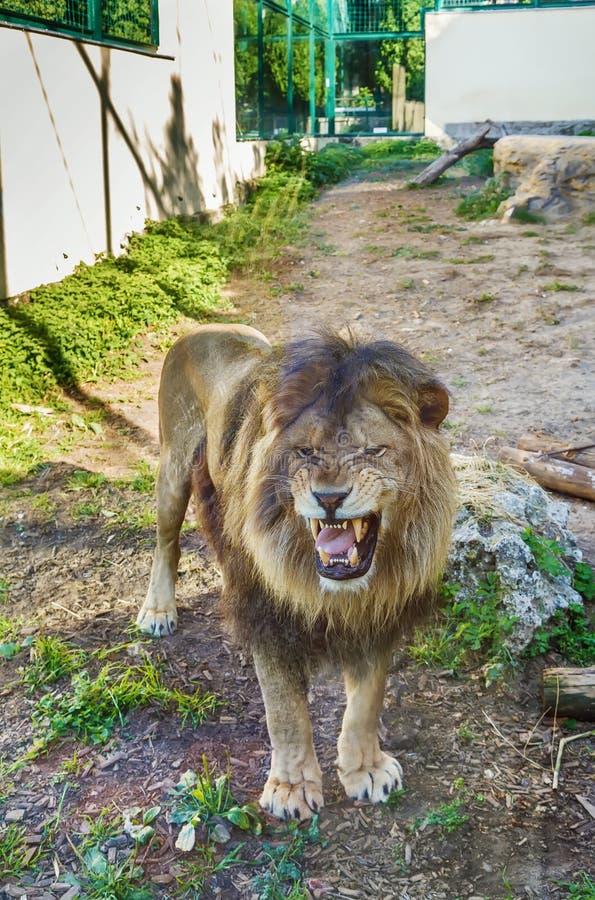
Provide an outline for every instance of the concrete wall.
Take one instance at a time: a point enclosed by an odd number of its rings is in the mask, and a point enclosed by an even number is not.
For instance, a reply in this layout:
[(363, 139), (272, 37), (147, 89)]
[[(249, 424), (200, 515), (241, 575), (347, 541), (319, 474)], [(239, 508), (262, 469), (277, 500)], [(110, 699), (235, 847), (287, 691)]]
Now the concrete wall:
[(523, 9), (460, 11), (431, 13), (426, 16), (427, 61), (426, 70), (426, 135), (444, 142), (467, 134), (475, 124), (489, 119), (506, 124), (508, 130), (552, 132), (572, 130), (571, 122), (590, 124), (595, 118), (595, 7), (557, 9)]
[(129, 232), (142, 229), (145, 219), (213, 210), (233, 200), (237, 181), (249, 179), (262, 172), (263, 146), (236, 142), (233, 58), (233, 3), (227, 0), (160, 0), (160, 47), (156, 57), (8, 27), (0, 27), (0, 297), (11, 296), (70, 273), (79, 261), (92, 262), (96, 254), (106, 250), (117, 253)]

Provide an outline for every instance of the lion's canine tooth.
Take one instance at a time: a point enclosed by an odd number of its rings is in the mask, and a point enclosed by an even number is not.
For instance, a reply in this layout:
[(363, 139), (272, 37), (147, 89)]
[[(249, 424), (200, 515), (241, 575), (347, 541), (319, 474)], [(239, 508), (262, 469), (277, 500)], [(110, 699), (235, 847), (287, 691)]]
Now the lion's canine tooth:
[(350, 566), (354, 567), (358, 564), (359, 560), (359, 556), (357, 548), (354, 544), (349, 553), (348, 558)]
[(355, 533), (356, 541), (360, 542), (364, 533), (363, 529), (363, 523), (361, 517), (352, 520), (353, 529)]
[(330, 554), (326, 553), (322, 548), (317, 548), (318, 554), (324, 566), (328, 566), (331, 558)]
[(310, 525), (311, 531), (315, 540), (317, 539), (319, 530), (319, 524), (317, 519), (310, 518), (309, 523), (310, 521)]

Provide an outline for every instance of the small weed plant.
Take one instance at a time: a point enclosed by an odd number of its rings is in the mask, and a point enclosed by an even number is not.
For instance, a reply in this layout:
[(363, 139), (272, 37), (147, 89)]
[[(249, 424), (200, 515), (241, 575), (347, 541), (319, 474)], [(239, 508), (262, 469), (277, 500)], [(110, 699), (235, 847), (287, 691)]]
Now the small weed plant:
[(12, 823), (0, 829), (0, 872), (4, 878), (21, 876), (25, 868), (35, 863), (41, 855), (41, 849), (37, 848), (31, 853), (31, 845), (26, 842), (26, 828), (15, 823)]
[(186, 851), (192, 850), (196, 840), (196, 827), (203, 824), (209, 836), (222, 819), (243, 830), (260, 835), (263, 826), (261, 816), (257, 808), (252, 804), (239, 805), (233, 796), (230, 785), (230, 771), (218, 774), (216, 768), (210, 765), (207, 759), (204, 755), (202, 761), (202, 772), (186, 771), (173, 792), (174, 801), (170, 819), (173, 823), (182, 826), (176, 842), (176, 848)]
[(585, 872), (581, 872), (576, 874), (570, 882), (564, 882), (559, 885), (567, 890), (565, 897), (569, 900), (594, 900), (595, 896), (595, 882), (589, 874)]
[(505, 186), (500, 178), (494, 177), (487, 180), (482, 188), (473, 192), (461, 200), (455, 210), (457, 215), (467, 220), (478, 220), (493, 217), (496, 213), (500, 204), (510, 196), (513, 192)]
[(307, 845), (319, 841), (320, 835), (318, 824), (318, 817), (314, 816), (307, 828), (300, 828), (294, 821), (288, 825), (289, 842), (272, 845), (264, 843), (262, 849), (262, 865), (266, 867), (263, 872), (256, 875), (252, 882), (253, 889), (260, 900), (306, 900), (310, 895), (303, 883), (299, 862)]
[(455, 831), (469, 819), (468, 815), (461, 811), (465, 803), (465, 798), (460, 796), (447, 803), (443, 803), (423, 816), (415, 819), (412, 825), (412, 830), (417, 830), (423, 827), (436, 826), (446, 833), (451, 833)]
[(489, 572), (475, 590), (463, 593), (459, 585), (444, 583), (442, 587), (442, 615), (436, 625), (419, 629), (415, 633), (414, 642), (409, 651), (415, 661), (421, 664), (451, 669), (455, 672), (476, 665), (483, 665), (488, 684), (497, 679), (505, 667), (511, 663), (511, 656), (506, 642), (517, 620), (502, 608), (502, 593), (497, 573)]

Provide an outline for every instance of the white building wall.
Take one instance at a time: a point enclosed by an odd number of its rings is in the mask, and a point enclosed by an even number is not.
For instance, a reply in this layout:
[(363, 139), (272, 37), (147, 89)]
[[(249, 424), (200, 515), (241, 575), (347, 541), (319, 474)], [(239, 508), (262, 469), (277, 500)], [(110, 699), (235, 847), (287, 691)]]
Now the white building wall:
[(579, 8), (446, 11), (426, 14), (427, 59), (426, 64), (426, 135), (442, 141), (469, 132), (468, 126), (490, 119), (505, 123), (548, 123), (595, 120), (595, 6)]
[(0, 296), (11, 296), (70, 273), (79, 261), (91, 262), (102, 251), (118, 252), (128, 232), (142, 230), (145, 219), (215, 210), (234, 199), (236, 184), (263, 173), (263, 145), (235, 142), (235, 104), (233, 62), (233, 5), (231, 0), (160, 0), (160, 46), (156, 57), (0, 25)]

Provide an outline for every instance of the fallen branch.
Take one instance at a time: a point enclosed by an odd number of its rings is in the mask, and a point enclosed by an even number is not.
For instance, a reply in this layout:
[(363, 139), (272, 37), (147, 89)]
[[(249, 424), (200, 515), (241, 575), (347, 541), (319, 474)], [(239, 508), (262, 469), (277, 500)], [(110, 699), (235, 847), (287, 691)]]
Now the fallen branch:
[(531, 475), (543, 486), (557, 491), (590, 500), (595, 500), (595, 469), (581, 465), (577, 465), (567, 460), (557, 460), (550, 457), (544, 459), (541, 455), (504, 446), (500, 451), (499, 456), (500, 461), (518, 466)]
[(552, 789), (557, 791), (560, 772), (563, 753), (566, 745), (571, 742), (583, 738), (595, 736), (595, 730), (575, 735), (569, 736), (561, 739), (559, 743), (557, 756), (552, 783)]
[(466, 155), (481, 147), (493, 146), (494, 141), (487, 141), (486, 137), (491, 128), (493, 123), (487, 119), (480, 129), (435, 160), (410, 182), (419, 186), (425, 186), (437, 180), (440, 175)]
[(525, 752), (521, 751), (504, 735), (502, 733), (488, 714), (483, 709), (482, 711), (484, 716), (493, 729), (501, 740), (509, 746), (516, 753), (524, 759), (526, 763), (539, 770), (546, 771), (545, 767), (535, 762), (528, 757)]

